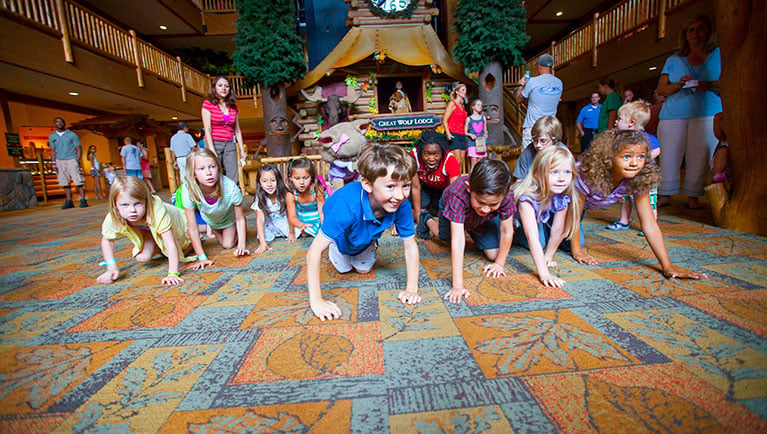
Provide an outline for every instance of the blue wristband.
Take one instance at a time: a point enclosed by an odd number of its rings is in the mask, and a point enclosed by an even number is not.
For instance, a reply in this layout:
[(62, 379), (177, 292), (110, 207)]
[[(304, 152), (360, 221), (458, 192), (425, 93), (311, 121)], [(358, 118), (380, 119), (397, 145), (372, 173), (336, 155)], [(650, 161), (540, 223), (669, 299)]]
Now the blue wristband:
[(207, 255), (203, 253), (203, 254), (197, 256), (198, 261), (203, 261), (208, 259)]
[(116, 265), (116, 259), (114, 258), (112, 258), (101, 262), (99, 262), (99, 266), (109, 266)]

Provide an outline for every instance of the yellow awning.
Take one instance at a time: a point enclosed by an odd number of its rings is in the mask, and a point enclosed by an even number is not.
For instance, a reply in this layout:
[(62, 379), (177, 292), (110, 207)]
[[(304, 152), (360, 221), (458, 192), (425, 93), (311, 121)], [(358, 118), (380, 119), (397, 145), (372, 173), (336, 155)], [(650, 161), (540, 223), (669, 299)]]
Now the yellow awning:
[(433, 64), (439, 66), (446, 75), (463, 82), (469, 82), (469, 78), (465, 76), (462, 65), (454, 61), (442, 44), (431, 26), (427, 25), (406, 26), (352, 27), (349, 31), (333, 50), (312, 70), (307, 73), (304, 79), (299, 81), (290, 88), (291, 93), (310, 87), (322, 78), (329, 70), (349, 66), (377, 52), (386, 52), (386, 57), (403, 64), (413, 66), (427, 66)]

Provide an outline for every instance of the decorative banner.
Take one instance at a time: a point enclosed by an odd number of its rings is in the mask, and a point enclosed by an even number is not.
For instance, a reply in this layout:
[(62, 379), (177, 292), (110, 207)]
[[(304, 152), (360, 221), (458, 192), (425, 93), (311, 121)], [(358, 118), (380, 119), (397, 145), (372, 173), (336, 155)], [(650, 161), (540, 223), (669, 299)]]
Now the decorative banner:
[(20, 142), (19, 134), (5, 133), (6, 144), (7, 148), (8, 155), (12, 157), (23, 157), (23, 149)]
[(373, 129), (380, 131), (404, 130), (409, 129), (428, 129), (433, 128), (441, 124), (441, 119), (434, 114), (430, 113), (424, 114), (415, 114), (400, 116), (375, 117), (370, 119)]

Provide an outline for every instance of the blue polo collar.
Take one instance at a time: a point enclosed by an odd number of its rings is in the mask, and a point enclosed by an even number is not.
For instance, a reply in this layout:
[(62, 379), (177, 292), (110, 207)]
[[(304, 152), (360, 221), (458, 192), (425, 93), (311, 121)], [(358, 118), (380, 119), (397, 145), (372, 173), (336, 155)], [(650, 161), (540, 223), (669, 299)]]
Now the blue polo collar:
[(369, 193), (363, 188), (360, 181), (360, 191), (361, 197), (360, 197), (362, 205), (363, 215), (363, 219), (366, 221), (373, 221), (377, 223), (381, 222), (375, 217), (370, 201), (369, 197)]

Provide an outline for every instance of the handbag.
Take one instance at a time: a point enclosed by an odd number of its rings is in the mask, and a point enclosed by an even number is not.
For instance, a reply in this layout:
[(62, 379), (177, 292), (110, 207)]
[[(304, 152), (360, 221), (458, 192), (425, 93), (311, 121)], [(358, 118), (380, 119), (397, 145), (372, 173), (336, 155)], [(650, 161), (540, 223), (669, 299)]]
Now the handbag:
[(476, 138), (475, 143), (475, 151), (478, 153), (483, 153), (487, 152), (486, 137), (482, 136)]

